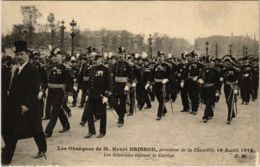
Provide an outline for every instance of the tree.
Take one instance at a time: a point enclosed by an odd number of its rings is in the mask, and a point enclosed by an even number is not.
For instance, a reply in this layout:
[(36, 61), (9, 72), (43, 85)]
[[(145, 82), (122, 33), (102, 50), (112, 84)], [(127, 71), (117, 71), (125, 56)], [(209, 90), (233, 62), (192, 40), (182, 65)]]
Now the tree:
[(21, 12), (23, 16), (23, 23), (25, 27), (26, 27), (29, 34), (28, 38), (28, 42), (30, 45), (33, 37), (33, 34), (35, 31), (38, 24), (37, 19), (42, 16), (42, 15), (34, 5), (32, 6), (21, 6)]

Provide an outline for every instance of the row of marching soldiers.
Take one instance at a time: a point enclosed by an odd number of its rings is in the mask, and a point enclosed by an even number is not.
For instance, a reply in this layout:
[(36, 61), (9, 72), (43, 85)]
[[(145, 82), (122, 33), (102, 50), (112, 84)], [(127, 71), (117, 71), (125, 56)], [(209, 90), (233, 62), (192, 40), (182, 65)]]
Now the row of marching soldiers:
[[(22, 41), (18, 41), (16, 47), (20, 49), (22, 53), (25, 49), (29, 56), (29, 63), (38, 69), (41, 82), (38, 97), (40, 109), (39, 116), (49, 120), (44, 133), (44, 137), (51, 137), (58, 118), (63, 128), (60, 133), (66, 132), (71, 128), (68, 119), (71, 115), (71, 109), (67, 105), (68, 101), (72, 101), (72, 107), (76, 106), (78, 93), (80, 89), (82, 93), (79, 107), (84, 109), (80, 124), (84, 126), (88, 122), (88, 133), (84, 138), (89, 138), (96, 134), (94, 123), (95, 120), (100, 120), (100, 126), (98, 138), (106, 136), (107, 107), (115, 110), (117, 114), (117, 127), (123, 127), (125, 115), (128, 111), (128, 116), (133, 115), (136, 110), (136, 105), (139, 110), (152, 108), (152, 102), (156, 98), (159, 104), (156, 116), (156, 120), (160, 120), (167, 114), (166, 102), (170, 102), (172, 113), (173, 111), (172, 103), (174, 103), (180, 91), (180, 94), (183, 108), (181, 112), (189, 112), (196, 116), (200, 101), (206, 105), (203, 118), (202, 118), (205, 123), (214, 116), (214, 107), (216, 102), (218, 102), (223, 85), (227, 108), (227, 124), (230, 124), (237, 112), (237, 97), (240, 93), (242, 100), (242, 104), (247, 105), (252, 95), (252, 100), (256, 100), (258, 92), (258, 58), (251, 56), (247, 56), (237, 61), (232, 55), (226, 55), (219, 59), (214, 59), (209, 56), (200, 58), (195, 52), (184, 52), (180, 58), (174, 58), (159, 51), (155, 58), (149, 58), (145, 51), (142, 55), (136, 54), (128, 54), (123, 47), (118, 48), (118, 52), (116, 56), (111, 53), (104, 56), (96, 52), (95, 48), (88, 47), (86, 53), (79, 55), (79, 61), (74, 57), (63, 54), (59, 48), (54, 48), (51, 52), (49, 59), (42, 58), (39, 51), (29, 51), (26, 47), (26, 42)], [(6, 56), (2, 52), (2, 99), (7, 95), (10, 88), (10, 83), (19, 63), (16, 59)], [(42, 157), (47, 150), (47, 147), (35, 157)], [(46, 104), (45, 111), (43, 100), (46, 97)]]

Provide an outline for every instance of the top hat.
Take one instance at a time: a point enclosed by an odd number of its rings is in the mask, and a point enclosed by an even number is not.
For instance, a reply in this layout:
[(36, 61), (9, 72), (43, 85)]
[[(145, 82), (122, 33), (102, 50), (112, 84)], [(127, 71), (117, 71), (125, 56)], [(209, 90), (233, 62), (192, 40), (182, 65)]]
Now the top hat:
[(15, 47), (15, 53), (23, 51), (29, 51), (27, 48), (27, 42), (25, 41), (17, 41), (14, 43)]

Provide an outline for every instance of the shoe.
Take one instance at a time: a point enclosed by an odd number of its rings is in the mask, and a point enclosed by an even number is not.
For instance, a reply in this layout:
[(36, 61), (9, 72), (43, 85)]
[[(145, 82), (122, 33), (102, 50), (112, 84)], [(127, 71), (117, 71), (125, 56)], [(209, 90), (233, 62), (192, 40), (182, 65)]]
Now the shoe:
[(69, 118), (73, 115), (70, 113), (67, 114)]
[(78, 123), (82, 126), (84, 126), (86, 124), (83, 122)]
[(227, 124), (231, 124), (231, 120), (230, 122), (228, 119)]
[(156, 120), (161, 120), (161, 117), (157, 117)]
[(79, 108), (83, 108), (85, 106), (81, 105), (80, 104)]
[(197, 115), (197, 111), (192, 111), (191, 114), (196, 115)]
[(181, 110), (181, 112), (189, 112), (189, 110)]
[(141, 111), (143, 107), (139, 105), (137, 106), (140, 111)]
[(166, 113), (163, 113), (162, 116), (165, 117)]
[(123, 127), (123, 123), (117, 123), (118, 128), (119, 127)]
[(244, 105), (248, 105), (250, 103), (246, 102), (245, 101)]
[(134, 114), (132, 113), (128, 113), (127, 116), (132, 116)]
[(49, 138), (53, 135), (46, 133), (44, 134), (46, 138)]
[(2, 166), (7, 166), (11, 164), (11, 162), (6, 162), (2, 160), (1, 163)]
[(60, 131), (59, 132), (59, 133), (63, 133), (69, 131), (70, 128), (64, 128)]
[(76, 104), (73, 104), (69, 107), (76, 107)]
[(97, 136), (97, 138), (101, 138), (105, 136), (105, 134), (101, 133)]
[(45, 152), (38, 152), (36, 156), (32, 157), (35, 159), (38, 159), (44, 157), (46, 161), (46, 157)]
[(203, 118), (203, 122), (206, 123), (207, 123), (208, 119), (207, 118)]
[(152, 108), (152, 106), (148, 106), (143, 109), (148, 109)]
[(97, 133), (88, 133), (85, 137), (85, 138), (89, 138)]

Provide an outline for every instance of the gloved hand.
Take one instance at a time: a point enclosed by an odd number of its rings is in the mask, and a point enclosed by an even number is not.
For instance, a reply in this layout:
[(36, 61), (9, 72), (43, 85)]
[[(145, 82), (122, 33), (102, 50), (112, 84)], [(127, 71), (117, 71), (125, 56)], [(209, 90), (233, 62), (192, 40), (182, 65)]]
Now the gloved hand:
[(249, 74), (247, 73), (243, 75), (245, 76), (243, 77), (249, 77)]
[(220, 81), (223, 82), (224, 80), (224, 78), (222, 77), (220, 77)]
[(215, 102), (219, 102), (220, 96), (218, 95), (221, 95), (217, 92), (215, 96)]
[(167, 79), (163, 79), (162, 82), (162, 84), (166, 84), (169, 80)]
[(147, 83), (145, 86), (146, 91), (148, 89), (150, 85)]
[(38, 95), (38, 100), (42, 99), (43, 95), (43, 92), (41, 90)]
[(102, 103), (104, 104), (108, 102), (108, 98), (104, 96), (102, 98)]
[(193, 77), (193, 81), (197, 81), (198, 76), (194, 76), (196, 77)]
[(74, 91), (77, 91), (77, 86), (73, 86)]
[(238, 95), (238, 90), (236, 88), (234, 91), (235, 96), (237, 93)]
[(131, 86), (134, 87), (136, 87), (136, 83), (134, 81)]
[(68, 103), (72, 104), (71, 103), (73, 102), (73, 97), (72, 96), (68, 96)]
[(200, 79), (197, 81), (201, 84), (205, 83), (204, 82), (204, 80), (202, 79)]
[(124, 88), (124, 91), (129, 91), (129, 86), (127, 84)]
[(73, 79), (74, 83), (78, 80), (77, 79)]
[(180, 84), (181, 88), (185, 87), (184, 86), (184, 84), (183, 80)]

